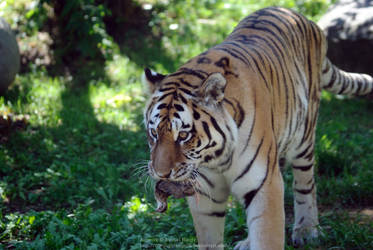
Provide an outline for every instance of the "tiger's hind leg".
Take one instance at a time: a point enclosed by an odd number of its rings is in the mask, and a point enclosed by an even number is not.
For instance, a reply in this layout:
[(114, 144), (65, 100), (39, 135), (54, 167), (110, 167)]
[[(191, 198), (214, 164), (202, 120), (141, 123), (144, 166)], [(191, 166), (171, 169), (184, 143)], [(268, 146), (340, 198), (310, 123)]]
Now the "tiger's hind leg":
[(314, 175), (314, 143), (302, 147), (303, 151), (300, 152), (292, 162), (292, 168), (294, 179), (293, 183), (294, 199), (294, 212), (295, 214), (293, 231), (292, 236), (292, 241), (294, 246), (302, 246), (308, 241), (312, 241), (318, 238), (318, 226), (319, 226), (317, 205), (316, 198), (316, 187)]

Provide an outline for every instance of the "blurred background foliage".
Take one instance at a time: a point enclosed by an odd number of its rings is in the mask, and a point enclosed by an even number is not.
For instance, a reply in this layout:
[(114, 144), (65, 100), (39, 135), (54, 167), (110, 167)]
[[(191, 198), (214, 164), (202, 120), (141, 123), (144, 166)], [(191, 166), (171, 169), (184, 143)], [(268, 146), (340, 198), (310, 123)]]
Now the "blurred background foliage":
[(66, 69), (73, 71), (78, 65), (112, 59), (114, 54), (121, 52), (128, 56), (140, 66), (152, 66), (158, 70), (175, 71), (175, 62), (181, 63), (192, 56), (213, 45), (222, 41), (238, 22), (242, 18), (255, 10), (265, 6), (277, 5), (295, 9), (312, 19), (317, 20), (326, 10), (332, 0), (268, 0), (264, 1), (246, 0), (232, 0), (228, 1), (218, 0), (158, 0), (74, 0), (3, 0), (0, 6), (0, 13), (12, 26), (22, 44), (22, 52), (32, 58), (23, 57), (23, 69), (35, 67), (35, 58), (39, 59), (37, 64), (44, 65), (58, 73), (66, 73)]

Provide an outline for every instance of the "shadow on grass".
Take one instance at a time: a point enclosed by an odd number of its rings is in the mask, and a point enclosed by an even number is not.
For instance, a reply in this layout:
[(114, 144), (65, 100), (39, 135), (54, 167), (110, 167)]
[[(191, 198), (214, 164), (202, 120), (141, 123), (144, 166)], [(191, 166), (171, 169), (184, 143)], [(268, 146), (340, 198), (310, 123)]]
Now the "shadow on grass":
[[(143, 180), (134, 175), (138, 163), (145, 165), (148, 150), (145, 142), (146, 140), (145, 134), (142, 130), (138, 131), (122, 130), (118, 126), (97, 120), (90, 98), (88, 84), (82, 84), (81, 81), (89, 82), (100, 77), (104, 77), (103, 72), (98, 72), (91, 77), (77, 75), (70, 84), (74, 87), (65, 88), (61, 95), (62, 107), (59, 113), (60, 120), (57, 126), (50, 127), (46, 126), (30, 127), (25, 131), (14, 133), (9, 141), (0, 146), (0, 161), (4, 160), (4, 164), (0, 169), (0, 184), (6, 198), (1, 200), (0, 210), (24, 212), (31, 210), (54, 210), (62, 208), (71, 208), (81, 204), (91, 204), (95, 207), (104, 207), (109, 209), (118, 203), (122, 203), (127, 200), (133, 195), (143, 196)], [(135, 120), (141, 128), (141, 111), (137, 109)]]
[(168, 72), (160, 72), (166, 74), (173, 72), (177, 69), (174, 63), (181, 60), (172, 56), (163, 48), (161, 38), (155, 36), (150, 34), (146, 36), (141, 35), (138, 31), (132, 30), (125, 32), (128, 34), (119, 42), (121, 53), (127, 56), (140, 67), (144, 68), (147, 67), (154, 69), (157, 64), (161, 64)]

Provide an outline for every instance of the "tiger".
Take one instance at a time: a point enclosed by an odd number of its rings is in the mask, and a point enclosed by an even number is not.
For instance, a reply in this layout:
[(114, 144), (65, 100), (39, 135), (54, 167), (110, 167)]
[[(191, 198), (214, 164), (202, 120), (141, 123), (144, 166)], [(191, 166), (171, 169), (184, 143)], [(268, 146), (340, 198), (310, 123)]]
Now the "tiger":
[(327, 47), (326, 37), (316, 24), (295, 11), (280, 7), (269, 7), (257, 11), (243, 19), (223, 42), (192, 58), (173, 73), (164, 75), (145, 68), (144, 74), (150, 96), (144, 111), (144, 119), (150, 152), (150, 159), (147, 166), (149, 174), (156, 181), (168, 181), (176, 183), (190, 183), (196, 193), (186, 198), (192, 216), (198, 242), (199, 249), (224, 249), (224, 226), (229, 195), (236, 198), (245, 210), (248, 235), (246, 239), (238, 242), (234, 249), (283, 249), (285, 242), (284, 185), (281, 170), (287, 164), (293, 172), (294, 222), (291, 239), (293, 246), (302, 246), (308, 241), (317, 239), (320, 234), (316, 196), (316, 185), (314, 176), (315, 156), (315, 132), (322, 89), (339, 95), (358, 96), (368, 96), (373, 94), (373, 79), (370, 75), (345, 72), (338, 68), (326, 57)]

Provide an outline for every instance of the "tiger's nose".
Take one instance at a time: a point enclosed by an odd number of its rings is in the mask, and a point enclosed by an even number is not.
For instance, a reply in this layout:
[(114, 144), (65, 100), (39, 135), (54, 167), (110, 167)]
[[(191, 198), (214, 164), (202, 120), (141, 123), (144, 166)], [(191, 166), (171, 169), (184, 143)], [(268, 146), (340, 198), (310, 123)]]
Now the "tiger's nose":
[(169, 171), (169, 172), (165, 174), (163, 173), (157, 173), (157, 175), (161, 178), (162, 178), (166, 179), (170, 177), (171, 173), (171, 171)]

